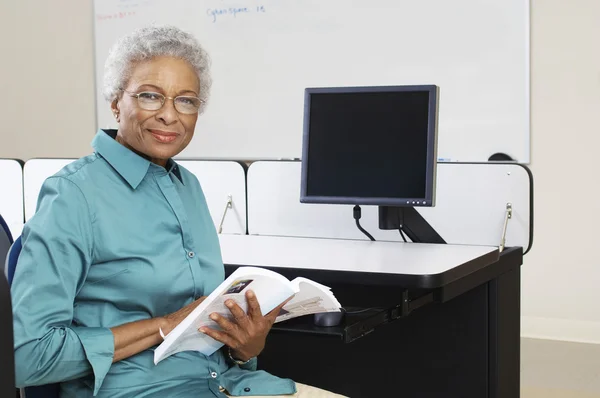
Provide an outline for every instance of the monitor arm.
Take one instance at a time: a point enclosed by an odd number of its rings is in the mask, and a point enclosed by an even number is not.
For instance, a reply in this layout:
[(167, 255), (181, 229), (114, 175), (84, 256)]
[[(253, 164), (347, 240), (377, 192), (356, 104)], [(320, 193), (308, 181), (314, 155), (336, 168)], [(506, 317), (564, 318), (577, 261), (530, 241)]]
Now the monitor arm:
[(405, 207), (379, 206), (379, 228), (383, 230), (396, 230), (403, 231), (409, 237), (412, 242), (419, 243), (437, 243), (442, 244), (446, 243), (444, 240), (426, 220), (421, 215), (414, 207)]

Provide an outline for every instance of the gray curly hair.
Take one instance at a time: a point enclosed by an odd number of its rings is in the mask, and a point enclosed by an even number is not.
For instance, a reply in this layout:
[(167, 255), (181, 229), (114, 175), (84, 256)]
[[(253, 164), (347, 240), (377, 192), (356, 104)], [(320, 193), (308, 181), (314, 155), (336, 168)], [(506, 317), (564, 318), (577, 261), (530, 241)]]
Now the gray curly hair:
[(149, 26), (137, 30), (119, 39), (112, 47), (105, 63), (104, 73), (103, 94), (107, 101), (112, 102), (117, 98), (121, 88), (125, 87), (131, 75), (132, 70), (136, 63), (161, 56), (168, 56), (177, 58), (187, 61), (194, 69), (198, 76), (200, 84), (199, 98), (203, 101), (198, 113), (203, 112), (208, 101), (212, 80), (210, 74), (210, 59), (206, 51), (192, 35), (173, 26)]

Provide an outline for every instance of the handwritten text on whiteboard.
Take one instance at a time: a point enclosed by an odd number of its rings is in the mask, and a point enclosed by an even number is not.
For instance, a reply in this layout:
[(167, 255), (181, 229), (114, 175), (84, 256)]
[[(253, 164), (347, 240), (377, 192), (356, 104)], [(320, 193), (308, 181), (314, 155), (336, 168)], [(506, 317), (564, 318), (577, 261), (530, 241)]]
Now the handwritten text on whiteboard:
[(239, 7), (217, 8), (211, 8), (207, 9), (206, 14), (212, 21), (214, 23), (225, 17), (230, 17), (237, 18), (238, 16), (250, 14), (265, 13), (267, 9), (262, 5), (251, 7)]

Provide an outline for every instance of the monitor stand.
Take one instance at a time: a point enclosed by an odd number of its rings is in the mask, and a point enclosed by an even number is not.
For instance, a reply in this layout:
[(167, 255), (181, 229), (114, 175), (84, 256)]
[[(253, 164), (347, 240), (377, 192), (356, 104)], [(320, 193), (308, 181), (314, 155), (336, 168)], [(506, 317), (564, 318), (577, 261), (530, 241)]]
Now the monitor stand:
[(379, 228), (383, 230), (402, 230), (409, 238), (412, 242), (419, 243), (437, 243), (442, 244), (446, 243), (444, 240), (426, 220), (421, 215), (414, 207), (405, 207), (379, 206)]

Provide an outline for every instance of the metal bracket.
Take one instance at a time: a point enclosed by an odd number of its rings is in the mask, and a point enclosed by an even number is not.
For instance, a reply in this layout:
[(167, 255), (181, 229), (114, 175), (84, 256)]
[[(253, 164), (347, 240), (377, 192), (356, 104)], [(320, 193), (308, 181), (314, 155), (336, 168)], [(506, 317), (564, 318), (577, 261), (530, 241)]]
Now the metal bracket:
[(417, 298), (411, 300), (409, 297), (409, 290), (403, 290), (401, 298), (401, 303), (395, 307), (390, 309), (388, 316), (390, 320), (394, 320), (403, 317), (407, 316), (413, 311), (426, 305), (434, 302), (435, 300), (433, 292), (430, 292)]
[(221, 234), (223, 229), (223, 224), (228, 210), (232, 208), (232, 196), (230, 193), (227, 198), (226, 206), (223, 213), (218, 229), (218, 233)]
[(407, 316), (414, 311), (424, 306), (435, 302), (434, 292), (430, 292), (412, 300), (410, 299), (408, 290), (402, 290), (401, 302), (393, 307), (389, 308), (384, 308), (374, 309), (376, 313), (371, 313), (365, 318), (358, 320), (344, 328), (344, 335), (343, 339), (347, 343), (354, 341), (370, 333), (376, 328), (380, 326), (394, 321)]
[(506, 235), (508, 223), (509, 219), (511, 219), (513, 210), (512, 207), (512, 202), (511, 204), (510, 202), (506, 204), (506, 209), (501, 240), (501, 242), (499, 248), (500, 253), (504, 250), (506, 241)]
[(408, 294), (408, 290), (403, 290), (401, 300), (402, 300), (400, 304), (397, 308), (398, 311), (395, 315), (392, 311), (392, 319), (397, 319), (397, 318), (409, 315), (412, 310), (412, 308), (410, 308), (410, 300)]

